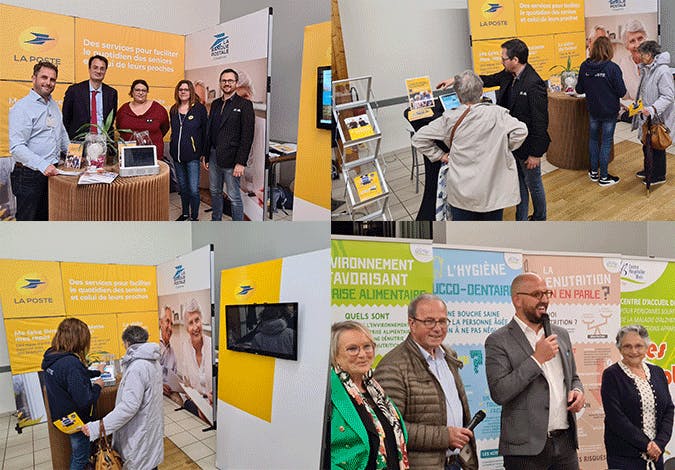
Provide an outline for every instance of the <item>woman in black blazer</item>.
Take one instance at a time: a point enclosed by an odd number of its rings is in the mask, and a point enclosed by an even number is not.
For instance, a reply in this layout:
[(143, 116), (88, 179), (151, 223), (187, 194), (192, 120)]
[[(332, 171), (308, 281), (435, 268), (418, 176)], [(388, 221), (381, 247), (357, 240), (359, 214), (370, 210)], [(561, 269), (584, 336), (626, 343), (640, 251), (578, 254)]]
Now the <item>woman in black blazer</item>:
[(604, 438), (607, 455), (607, 464), (610, 469), (635, 470), (664, 470), (663, 451), (672, 434), (674, 405), (669, 390), (665, 373), (660, 367), (648, 364), (644, 361), (647, 349), (651, 341), (645, 328), (640, 325), (632, 325), (621, 328), (616, 338), (616, 345), (622, 356), (622, 360), (610, 366), (603, 372), (601, 390), (602, 401), (605, 414), (605, 425)]

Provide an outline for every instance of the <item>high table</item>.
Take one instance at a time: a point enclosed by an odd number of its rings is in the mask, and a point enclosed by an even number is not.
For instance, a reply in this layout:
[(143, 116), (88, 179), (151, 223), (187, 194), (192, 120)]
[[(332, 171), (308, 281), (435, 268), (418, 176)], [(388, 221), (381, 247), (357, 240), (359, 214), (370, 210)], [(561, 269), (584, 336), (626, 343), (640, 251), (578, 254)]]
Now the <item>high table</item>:
[(160, 172), (156, 175), (129, 177), (118, 177), (110, 184), (77, 185), (79, 177), (69, 176), (56, 176), (48, 178), (49, 204), (49, 220), (148, 221), (169, 221), (169, 188), (170, 174), (168, 164), (159, 161)]
[[(586, 97), (571, 96), (561, 92), (548, 92), (548, 111), (549, 119), (548, 132), (552, 140), (546, 153), (547, 161), (559, 168), (575, 170), (589, 170), (589, 116), (586, 105)], [(609, 161), (614, 160), (614, 150), (612, 144)]]
[[(47, 415), (47, 422), (52, 462), (52, 468), (57, 469), (69, 469), (71, 450), (70, 440), (68, 435), (60, 431), (53, 425), (45, 388), (43, 386), (43, 393)], [(119, 382), (122, 377), (118, 377), (116, 384), (112, 386), (107, 386), (103, 388), (96, 404), (95, 413), (95, 417), (100, 418), (108, 414), (114, 407)]]

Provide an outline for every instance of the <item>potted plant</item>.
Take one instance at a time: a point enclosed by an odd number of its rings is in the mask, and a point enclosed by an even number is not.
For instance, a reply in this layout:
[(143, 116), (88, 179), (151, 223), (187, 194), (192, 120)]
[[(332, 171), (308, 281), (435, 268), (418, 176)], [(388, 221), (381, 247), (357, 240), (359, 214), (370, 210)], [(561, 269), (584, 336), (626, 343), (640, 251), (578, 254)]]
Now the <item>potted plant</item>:
[(562, 87), (565, 92), (574, 92), (574, 90), (578, 80), (578, 68), (572, 68), (571, 60), (571, 56), (568, 56), (566, 66), (560, 65), (555, 65), (548, 70), (552, 71), (559, 69), (561, 70), (560, 74)]
[[(73, 140), (78, 141), (82, 141), (83, 149), (82, 156), (86, 160), (88, 165), (97, 168), (102, 168), (105, 164), (116, 165), (117, 149), (117, 143), (123, 141), (119, 136), (119, 132), (132, 132), (125, 129), (120, 130), (113, 127), (113, 111), (111, 111), (101, 125), (89, 123), (83, 124), (78, 130)], [(90, 128), (95, 128), (98, 133), (92, 133)], [(107, 156), (111, 157), (110, 161), (107, 161)]]

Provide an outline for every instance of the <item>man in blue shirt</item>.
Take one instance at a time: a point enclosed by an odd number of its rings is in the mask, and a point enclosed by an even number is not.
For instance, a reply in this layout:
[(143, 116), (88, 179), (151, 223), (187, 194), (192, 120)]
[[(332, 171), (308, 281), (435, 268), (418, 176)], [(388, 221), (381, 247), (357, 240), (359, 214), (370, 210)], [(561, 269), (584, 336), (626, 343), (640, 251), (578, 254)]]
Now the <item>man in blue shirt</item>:
[(16, 220), (48, 220), (48, 205), (47, 178), (58, 174), (56, 167), (61, 152), (67, 152), (69, 140), (58, 105), (51, 96), (56, 84), (58, 73), (57, 65), (42, 60), (34, 66), (32, 78), (33, 87), (27, 96), (18, 101), (9, 111), (9, 136), (10, 152), (16, 164), (11, 175), (12, 190), (17, 200)]

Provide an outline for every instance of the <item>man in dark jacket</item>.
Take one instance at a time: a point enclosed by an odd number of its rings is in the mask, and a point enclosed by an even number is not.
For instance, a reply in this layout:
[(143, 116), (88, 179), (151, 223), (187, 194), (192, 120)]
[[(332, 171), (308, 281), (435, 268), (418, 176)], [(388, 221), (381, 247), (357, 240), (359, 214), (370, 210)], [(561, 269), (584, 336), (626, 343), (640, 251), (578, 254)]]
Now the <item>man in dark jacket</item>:
[[(69, 86), (65, 93), (62, 111), (64, 124), (71, 140), (81, 131), (84, 124), (91, 123), (102, 126), (109, 114), (112, 113), (112, 122), (114, 122), (118, 103), (117, 90), (103, 83), (109, 62), (104, 56), (96, 55), (89, 58), (88, 67), (90, 79)], [(114, 138), (112, 125), (109, 131), (109, 138)], [(97, 133), (98, 128), (92, 128), (91, 131)]]
[(447, 333), (448, 321), (446, 304), (439, 297), (429, 294), (422, 294), (411, 302), (408, 308), (408, 322), (411, 334), (402, 343), (385, 355), (376, 368), (374, 377), (397, 406), (408, 430), (408, 455), (411, 470), (476, 470), (478, 466), (475, 441), (472, 431), (465, 427), (471, 418), (468, 402), (459, 370), (463, 365), (453, 350), (442, 345)]
[(212, 220), (217, 221), (222, 220), (223, 198), (223, 181), (226, 186), (226, 191), (232, 207), (232, 220), (243, 220), (243, 205), (240, 192), (240, 178), (244, 173), (254, 137), (255, 115), (251, 101), (242, 98), (234, 92), (239, 78), (237, 71), (227, 68), (220, 74), (220, 85), (223, 95), (212, 103), (209, 116), (207, 146), (209, 154), (202, 159), (203, 165), (209, 172), (209, 181), (212, 205)]
[[(512, 39), (502, 43), (501, 58), (505, 69), (493, 75), (480, 75), (485, 87), (499, 86), (497, 93), (497, 104), (509, 109), (511, 115), (527, 125), (528, 135), (522, 146), (513, 152), (517, 162), (521, 198), (521, 202), (516, 209), (516, 220), (528, 220), (528, 210), (529, 196), (532, 197), (534, 212), (530, 220), (546, 220), (546, 199), (541, 174), (540, 159), (549, 147), (550, 139), (547, 131), (548, 123), (548, 105), (546, 84), (528, 62), (529, 50), (526, 44), (518, 39)], [(455, 82), (452, 78), (440, 83), (437, 88), (450, 86)]]

